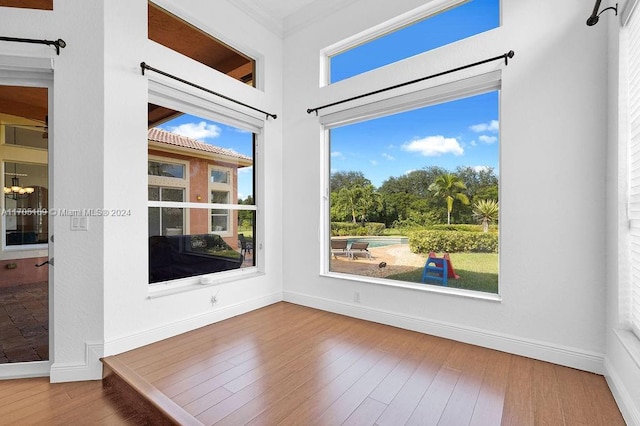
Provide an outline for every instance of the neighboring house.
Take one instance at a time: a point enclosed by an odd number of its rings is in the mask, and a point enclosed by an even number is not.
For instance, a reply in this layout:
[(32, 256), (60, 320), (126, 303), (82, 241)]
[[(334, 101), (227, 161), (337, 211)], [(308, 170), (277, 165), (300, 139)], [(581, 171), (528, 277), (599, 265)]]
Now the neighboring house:
[[(254, 165), (251, 158), (231, 150), (212, 145), (187, 137), (156, 128), (151, 128), (148, 132), (148, 149), (149, 201), (165, 201), (224, 204), (236, 204), (238, 200), (238, 169)], [(193, 209), (165, 208), (149, 207), (149, 236), (162, 235), (219, 234), (232, 248), (237, 246), (238, 217), (227, 209), (213, 209), (209, 210)]]

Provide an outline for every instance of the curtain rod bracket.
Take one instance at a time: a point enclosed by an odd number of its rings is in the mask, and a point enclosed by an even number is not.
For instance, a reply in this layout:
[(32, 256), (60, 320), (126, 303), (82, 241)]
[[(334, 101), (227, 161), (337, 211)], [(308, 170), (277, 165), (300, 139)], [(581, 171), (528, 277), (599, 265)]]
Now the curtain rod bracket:
[(18, 42), (36, 44), (42, 44), (55, 47), (57, 55), (60, 55), (60, 49), (66, 47), (66, 43), (63, 39), (51, 40), (45, 40), (33, 39), (10, 37), (0, 37), (0, 41)]
[(206, 92), (243, 106), (258, 112), (265, 114), (267, 121), (270, 116), (275, 120), (277, 119), (277, 115), (259, 109), (227, 96), (201, 86), (153, 67), (149, 66), (144, 61), (140, 63), (141, 71), (142, 75), (145, 75), (145, 70), (152, 71), (182, 83)]
[(588, 26), (593, 26), (599, 22), (599, 16), (603, 13), (608, 10), (614, 10), (616, 17), (618, 14), (618, 3), (615, 4), (615, 6), (605, 8), (601, 11), (599, 11), (601, 0), (596, 0), (593, 11), (590, 17), (587, 19), (586, 24)]

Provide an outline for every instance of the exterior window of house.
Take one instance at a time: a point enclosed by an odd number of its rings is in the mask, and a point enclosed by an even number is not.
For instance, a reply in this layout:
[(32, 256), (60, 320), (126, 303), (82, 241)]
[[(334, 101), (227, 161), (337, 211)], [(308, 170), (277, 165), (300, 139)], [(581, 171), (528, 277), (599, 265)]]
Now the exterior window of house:
[(325, 67), (329, 71), (325, 73), (323, 84), (331, 84), (366, 72), (464, 39), (498, 27), (500, 23), (500, 0), (435, 0), (428, 2), (425, 6), (324, 49)]
[[(225, 205), (231, 203), (231, 195), (233, 191), (233, 183), (230, 170), (217, 167), (212, 167), (210, 171), (210, 185), (211, 203), (216, 204), (221, 204)], [(230, 232), (231, 225), (230, 218), (230, 210), (220, 208), (211, 210), (211, 232), (224, 234)]]
[[(166, 207), (167, 208), (149, 207), (149, 236), (166, 235), (183, 235), (185, 231), (185, 221), (183, 209)], [(174, 188), (149, 186), (148, 190), (149, 196), (149, 201), (161, 201), (184, 202), (185, 198), (185, 189), (179, 188)]]
[(499, 92), (482, 89), (477, 95), (463, 97), (444, 103), (428, 103), (400, 113), (391, 113), (372, 119), (352, 120), (352, 124), (331, 124), (328, 116), (328, 202), (327, 209), (329, 250), (327, 266), (328, 272), (424, 288), (426, 286), (498, 294), (499, 210)]
[(255, 133), (204, 117), (189, 114), (156, 104), (149, 104), (148, 166), (149, 282), (152, 284), (217, 273), (230, 273), (234, 270), (257, 266), (254, 242), (256, 231), (256, 213), (254, 183), (254, 163)]

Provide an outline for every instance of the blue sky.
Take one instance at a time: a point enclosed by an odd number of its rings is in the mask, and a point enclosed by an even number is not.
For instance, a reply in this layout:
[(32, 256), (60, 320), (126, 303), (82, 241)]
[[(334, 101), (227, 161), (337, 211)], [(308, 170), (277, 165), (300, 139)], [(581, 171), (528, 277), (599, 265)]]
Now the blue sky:
[[(198, 140), (205, 143), (232, 150), (246, 156), (253, 157), (253, 137), (251, 132), (210, 120), (187, 114), (186, 113), (157, 127), (162, 129)], [(244, 199), (249, 195), (253, 195), (253, 176), (252, 178), (253, 167), (246, 167), (239, 170), (238, 175), (238, 184), (239, 192), (238, 197)]]
[[(434, 165), (453, 171), (457, 166), (490, 167), (499, 173), (498, 91), (402, 113), (331, 130), (331, 171), (361, 171), (378, 188), (387, 178), (400, 176), (411, 171)], [(335, 82), (497, 27), (499, 23), (499, 0), (471, 0), (462, 5), (340, 54), (331, 59), (331, 80)], [(252, 134), (236, 128), (185, 114), (159, 127), (164, 129), (247, 155), (252, 156)], [(239, 198), (253, 194), (251, 167), (239, 172)]]
[(476, 168), (492, 167), (499, 174), (498, 91), (488, 93), (342, 127), (331, 130), (331, 171), (360, 171), (378, 188), (389, 176), (398, 177), (411, 171), (431, 166), (440, 166), (453, 172), (457, 166), (468, 166)]

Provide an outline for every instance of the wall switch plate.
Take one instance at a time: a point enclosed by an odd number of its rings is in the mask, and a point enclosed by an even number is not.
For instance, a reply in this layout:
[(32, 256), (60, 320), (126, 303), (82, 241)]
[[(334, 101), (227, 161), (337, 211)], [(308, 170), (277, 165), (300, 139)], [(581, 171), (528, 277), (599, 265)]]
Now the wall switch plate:
[(88, 231), (88, 217), (84, 216), (72, 216), (71, 219), (71, 230), (74, 231)]

